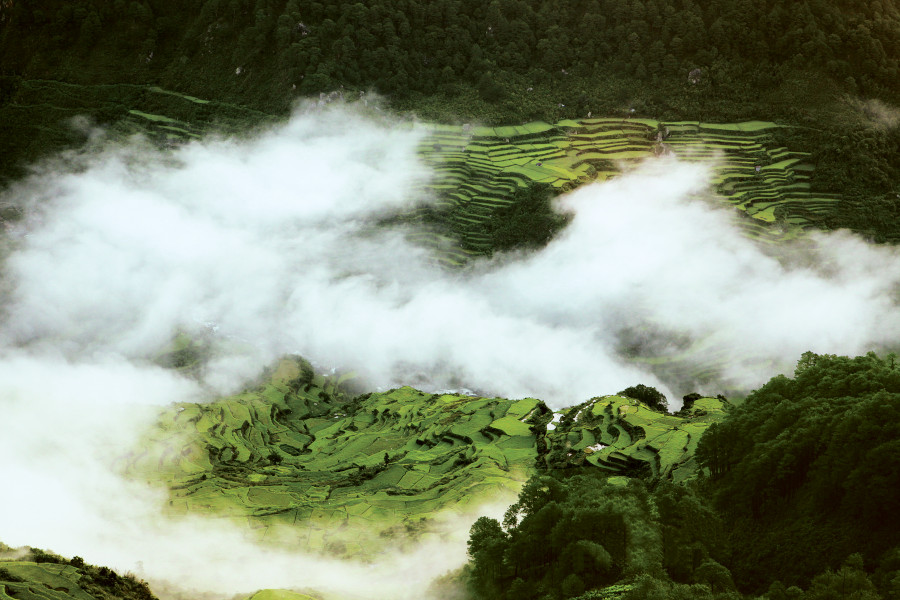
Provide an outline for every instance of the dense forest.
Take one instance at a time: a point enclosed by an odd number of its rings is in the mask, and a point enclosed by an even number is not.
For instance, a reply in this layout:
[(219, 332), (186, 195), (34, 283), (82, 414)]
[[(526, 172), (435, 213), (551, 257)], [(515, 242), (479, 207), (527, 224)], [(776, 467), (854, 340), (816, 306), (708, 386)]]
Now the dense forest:
[(709, 474), (689, 484), (634, 478), (626, 482), (594, 479), (589, 471), (574, 469), (550, 471), (533, 477), (501, 522), (482, 516), (472, 528), (469, 543), (470, 563), (464, 575), (474, 595), (484, 598), (569, 598), (628, 578), (634, 583), (626, 598), (739, 598), (744, 594), (762, 594), (771, 600), (844, 598), (869, 599), (900, 597), (900, 498), (900, 366), (893, 354), (883, 359), (873, 354), (852, 358), (805, 353), (791, 378), (778, 375), (734, 408), (702, 437), (696, 455)]
[[(248, 121), (286, 113), (298, 98), (337, 90), (348, 100), (373, 90), (386, 96), (391, 107), (436, 119), (507, 123), (598, 115), (643, 115), (657, 118), (720, 121), (774, 119), (799, 126), (784, 133), (784, 143), (814, 153), (814, 189), (841, 194), (845, 199), (823, 223), (830, 228), (849, 227), (878, 242), (900, 240), (898, 181), (900, 177), (900, 138), (897, 77), (900, 66), (900, 13), (894, 1), (852, 3), (821, 0), (788, 1), (596, 0), (563, 1), (377, 0), (371, 2), (278, 0), (94, 0), (31, 2), (9, 0), (0, 4), (0, 120), (5, 131), (0, 181), (46, 151), (72, 142), (38, 111), (25, 111), (24, 105), (36, 106), (34, 82), (56, 80), (74, 84), (51, 101), (90, 115), (103, 125), (122, 118), (137, 99), (126, 94), (118, 105), (100, 101), (78, 85), (151, 84), (252, 110), (242, 117)], [(194, 119), (214, 122), (232, 109), (220, 105), (205, 105)]]
[[(481, 2), (466, 0), (383, 0), (370, 2), (278, 0), (197, 0), (176, 3), (169, 0), (80, 0), (76, 2), (7, 2), (3, 8), (5, 75), (55, 73), (63, 48), (84, 57), (100, 51), (115, 59), (131, 57), (124, 75), (135, 77), (152, 73), (174, 83), (188, 84), (198, 92), (238, 87), (214, 79), (229, 78), (256, 82), (265, 73), (266, 96), (289, 101), (288, 88), (314, 94), (343, 86), (403, 96), (418, 92), (430, 94), (463, 81), (474, 85), (487, 99), (498, 99), (506, 90), (504, 83), (525, 75), (536, 84), (549, 80), (619, 74), (643, 86), (671, 80), (693, 80), (698, 87), (727, 88), (740, 81), (746, 90), (771, 87), (793, 71), (822, 75), (845, 91), (870, 96), (895, 95), (900, 57), (900, 17), (893, 2), (844, 3), (815, 0), (802, 2), (722, 0), (700, 3), (689, 0), (580, 0), (575, 2), (512, 0)], [(562, 101), (577, 106), (590, 100), (570, 97)]]

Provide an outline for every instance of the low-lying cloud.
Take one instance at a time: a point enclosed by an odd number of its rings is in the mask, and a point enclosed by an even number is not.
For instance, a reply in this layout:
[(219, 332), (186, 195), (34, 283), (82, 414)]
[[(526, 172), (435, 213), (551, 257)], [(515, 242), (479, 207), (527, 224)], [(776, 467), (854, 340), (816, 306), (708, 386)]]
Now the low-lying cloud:
[[(0, 476), (5, 486), (0, 499), (0, 535), (3, 543), (48, 548), (67, 556), (79, 555), (92, 562), (148, 578), (157, 593), (165, 591), (178, 597), (209, 594), (222, 598), (266, 588), (305, 588), (350, 599), (421, 598), (432, 579), (465, 562), (465, 533), (477, 514), (455, 514), (435, 523), (445, 538), (412, 545), (409, 549), (384, 552), (377, 563), (333, 559), (255, 542), (253, 536), (225, 519), (163, 516), (162, 509), (166, 503), (165, 491), (119, 477), (115, 465), (159, 409), (159, 402), (199, 400), (203, 394), (196, 384), (160, 368), (137, 367), (119, 359), (87, 364), (74, 364), (62, 359), (8, 353), (0, 364), (0, 396), (4, 422), (16, 424), (0, 437)], [(502, 514), (502, 506), (478, 506), (479, 513)]]
[[(893, 345), (898, 336), (897, 295), (900, 259), (893, 248), (871, 247), (849, 234), (817, 234), (796, 246), (763, 247), (743, 236), (730, 210), (716, 209), (709, 190), (710, 166), (667, 159), (653, 160), (609, 182), (584, 186), (557, 201), (573, 217), (570, 226), (541, 251), (500, 255), (455, 271), (441, 268), (430, 251), (409, 241), (406, 228), (379, 225), (386, 218), (432, 200), (425, 185), (432, 175), (416, 157), (424, 127), (373, 120), (349, 108), (301, 112), (287, 124), (246, 140), (210, 139), (163, 153), (135, 141), (85, 157), (72, 169), (46, 169), (8, 192), (5, 200), (27, 207), (4, 270), (9, 290), (0, 331), (0, 415), (18, 426), (0, 438), (0, 477), (18, 484), (0, 499), (0, 536), (8, 543), (30, 543), (120, 567), (141, 560), (149, 577), (179, 580), (199, 589), (240, 591), (262, 587), (320, 587), (369, 598), (401, 597), (400, 589), (420, 593), (398, 574), (409, 564), (430, 576), (464, 561), (464, 540), (441, 552), (425, 549), (438, 562), (402, 557), (389, 568), (342, 563), (258, 548), (219, 522), (162, 519), (159, 509), (163, 499), (115, 475), (109, 459), (124, 452), (158, 405), (232, 391), (280, 355), (297, 352), (321, 367), (356, 371), (372, 388), (411, 384), (430, 389), (461, 387), (508, 397), (535, 396), (559, 408), (639, 383), (657, 386), (669, 395), (752, 387), (791, 367), (803, 351), (850, 354)], [(151, 364), (179, 331), (213, 340), (214, 354), (196, 382)], [(632, 359), (634, 354), (680, 358), (678, 374)], [(705, 384), (689, 371), (712, 363), (718, 371)]]

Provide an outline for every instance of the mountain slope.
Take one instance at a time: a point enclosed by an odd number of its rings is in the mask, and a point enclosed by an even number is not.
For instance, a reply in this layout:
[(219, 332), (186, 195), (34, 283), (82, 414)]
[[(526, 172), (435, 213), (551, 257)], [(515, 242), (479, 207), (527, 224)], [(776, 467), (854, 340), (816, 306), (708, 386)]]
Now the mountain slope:
[[(23, 553), (3, 552), (0, 556), (0, 600), (156, 600), (146, 583), (137, 579), (132, 575), (120, 576), (110, 569), (86, 564), (78, 557), (67, 560), (53, 554), (36, 549), (29, 549)], [(16, 555), (16, 559), (2, 558), (7, 554)], [(11, 550), (0, 544), (0, 550)]]
[(159, 480), (170, 489), (170, 509), (175, 512), (209, 512), (249, 521), (260, 535), (276, 541), (288, 526), (292, 543), (340, 555), (364, 555), (396, 535), (396, 543), (440, 534), (441, 512), (472, 512), (482, 503), (500, 498), (510, 501), (524, 481), (538, 469), (594, 466), (611, 476), (644, 474), (681, 481), (697, 473), (692, 454), (697, 440), (708, 425), (722, 417), (723, 402), (703, 398), (681, 417), (651, 411), (633, 399), (615, 396), (594, 399), (555, 417), (540, 400), (483, 398), (447, 393), (429, 394), (407, 387), (348, 399), (335, 380), (315, 377), (303, 362), (285, 358), (268, 381), (256, 389), (208, 404), (179, 404), (166, 411), (135, 453), (124, 460), (130, 476)]

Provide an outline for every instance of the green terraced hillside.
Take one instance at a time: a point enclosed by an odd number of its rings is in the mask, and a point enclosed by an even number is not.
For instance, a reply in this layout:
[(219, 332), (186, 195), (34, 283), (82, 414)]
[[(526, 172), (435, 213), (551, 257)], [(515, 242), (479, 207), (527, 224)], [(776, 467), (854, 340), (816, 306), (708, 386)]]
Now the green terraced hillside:
[(121, 577), (109, 568), (85, 565), (83, 560), (76, 557), (69, 561), (55, 555), (38, 550), (29, 550), (20, 560), (0, 560), (0, 600), (156, 600), (147, 584), (130, 575)]
[(655, 412), (634, 399), (620, 396), (605, 396), (568, 409), (555, 418), (559, 422), (548, 425), (547, 442), (549, 451), (545, 458), (549, 467), (591, 464), (614, 475), (649, 475), (680, 482), (697, 475), (698, 466), (693, 458), (698, 441), (709, 426), (723, 417), (728, 402), (715, 398), (700, 398), (687, 410), (675, 415)]
[(93, 596), (80, 587), (78, 582), (82, 577), (77, 568), (66, 564), (2, 561), (0, 565), (0, 599), (31, 600), (93, 600)]
[(703, 430), (722, 415), (723, 402), (713, 399), (700, 399), (685, 416), (654, 413), (633, 399), (615, 396), (595, 399), (555, 416), (539, 399), (514, 400), (426, 393), (407, 387), (348, 399), (337, 379), (314, 376), (306, 362), (285, 358), (268, 381), (256, 389), (208, 404), (179, 404), (165, 411), (138, 451), (125, 458), (125, 468), (132, 476), (165, 483), (169, 487), (171, 512), (210, 512), (248, 523), (262, 538), (342, 555), (363, 556), (396, 537), (399, 542), (439, 535), (437, 512), (470, 513), (482, 503), (499, 497), (509, 501), (536, 468), (598, 467), (613, 476), (647, 473), (675, 480), (685, 480), (697, 472), (691, 455)]
[[(810, 192), (812, 169), (808, 155), (779, 146), (772, 135), (780, 126), (774, 123), (758, 121), (730, 124), (655, 121), (650, 119), (590, 118), (554, 123), (534, 122), (516, 126), (486, 127), (426, 125), (430, 132), (419, 147), (423, 160), (435, 170), (436, 177), (421, 193), (436, 198), (440, 226), (418, 237), (436, 249), (443, 264), (461, 265), (474, 255), (490, 254), (496, 248), (485, 226), (493, 213), (516, 202), (516, 192), (538, 186), (555, 195), (590, 181), (605, 180), (620, 173), (622, 165), (671, 152), (684, 160), (716, 160), (714, 184), (721, 197), (748, 217), (742, 224), (750, 235), (769, 241), (794, 236), (801, 229), (816, 226), (838, 201), (837, 195)], [(42, 80), (18, 80), (13, 101), (3, 105), (0, 120), (9, 123), (31, 123), (39, 126), (20, 133), (31, 141), (22, 155), (0, 157), (0, 161), (29, 161), (44, 155), (46, 149), (81, 143), (80, 134), (68, 124), (72, 117), (89, 113), (108, 126), (113, 139), (140, 132), (163, 145), (179, 144), (212, 132), (239, 133), (251, 125), (275, 122), (272, 116), (232, 104), (203, 99), (152, 86), (122, 84), (89, 86)]]
[(246, 599), (247, 600), (317, 600), (314, 597), (289, 590), (277, 589), (268, 589), (264, 590), (261, 590)]
[(434, 126), (419, 148), (421, 156), (438, 174), (426, 192), (436, 195), (462, 248), (446, 251), (445, 261), (457, 265), (472, 255), (490, 253), (493, 247), (483, 228), (493, 212), (510, 204), (516, 190), (541, 184), (558, 193), (591, 181), (608, 179), (620, 173), (621, 165), (669, 153), (687, 161), (714, 160), (715, 172), (713, 183), (720, 196), (748, 217), (743, 224), (750, 235), (776, 240), (797, 234), (797, 229), (812, 227), (832, 208), (838, 196), (810, 193), (810, 178), (813, 168), (806, 153), (794, 152), (775, 144), (772, 133), (781, 126), (770, 122), (753, 121), (733, 124), (716, 124), (696, 122), (664, 122), (647, 119), (596, 119), (564, 120), (554, 125), (541, 122), (502, 127)]
[(433, 395), (406, 388), (362, 396), (348, 403), (333, 381), (303, 376), (298, 362), (283, 361), (270, 382), (258, 389), (209, 404), (181, 404), (167, 411), (145, 445), (147, 451), (127, 458), (129, 472), (163, 479), (172, 491), (172, 511), (210, 511), (239, 518), (248, 517), (264, 537), (276, 536), (277, 525), (297, 526), (290, 533), (292, 542), (338, 553), (355, 553), (376, 535), (389, 535), (393, 526), (417, 535), (428, 535), (429, 521), (439, 509), (452, 508), (462, 511), (503, 492), (510, 498), (531, 472), (537, 455), (536, 441), (527, 422), (550, 412), (540, 401), (475, 398), (449, 394)]
[(23, 80), (15, 79), (9, 101), (0, 105), (0, 121), (5, 129), (5, 135), (0, 138), (0, 184), (7, 177), (24, 174), (26, 165), (67, 147), (76, 147), (86, 140), (84, 128), (72, 120), (90, 114), (93, 121), (107, 128), (110, 138), (117, 139), (136, 134), (143, 134), (161, 145), (171, 145), (198, 138), (209, 132), (238, 133), (258, 124), (275, 121), (273, 116), (237, 105), (202, 99), (153, 86), (127, 84), (83, 85), (47, 80)]

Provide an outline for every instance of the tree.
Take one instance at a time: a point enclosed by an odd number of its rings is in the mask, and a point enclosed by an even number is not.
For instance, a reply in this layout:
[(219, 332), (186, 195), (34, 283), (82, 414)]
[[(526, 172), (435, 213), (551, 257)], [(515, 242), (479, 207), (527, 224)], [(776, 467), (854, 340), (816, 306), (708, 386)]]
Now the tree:
[(581, 578), (575, 573), (571, 573), (563, 580), (561, 588), (563, 593), (566, 598), (577, 596), (584, 592), (585, 588), (585, 585)]
[(706, 559), (694, 573), (694, 580), (698, 583), (709, 585), (713, 593), (735, 591), (736, 589), (729, 570), (717, 562), (711, 559)]
[(555, 212), (551, 204), (551, 193), (547, 186), (540, 184), (532, 184), (529, 188), (516, 190), (513, 194), (511, 204), (493, 210), (488, 218), (479, 228), (491, 238), (491, 247), (496, 251), (503, 251), (516, 248), (531, 249), (542, 247), (569, 222), (570, 217)]
[(880, 600), (881, 597), (867, 575), (863, 570), (863, 561), (859, 553), (849, 556), (840, 569), (836, 572), (828, 570), (814, 578), (809, 588), (804, 596), (804, 600)]
[(636, 386), (629, 387), (619, 392), (618, 395), (632, 398), (638, 400), (652, 410), (665, 413), (668, 409), (667, 399), (664, 394), (652, 387), (639, 384)]
[(473, 525), (470, 530), (470, 535), (467, 545), (467, 550), (472, 566), (471, 577), (474, 587), (482, 594), (488, 597), (494, 596), (499, 589), (499, 581), (503, 572), (504, 552), (506, 548), (507, 537), (497, 520), (486, 517), (480, 517)]
[[(869, 560), (875, 560), (897, 543), (900, 527), (896, 515), (900, 507), (895, 491), (900, 484), (900, 378), (888, 362), (873, 353), (854, 358), (805, 353), (792, 379), (779, 375), (748, 396), (744, 403), (729, 410), (724, 420), (708, 428), (698, 445), (694, 458), (714, 475), (709, 485), (717, 508), (727, 515), (734, 532), (734, 559), (728, 564), (738, 584), (763, 589), (766, 582), (778, 579), (788, 585), (805, 583), (840, 560), (842, 554), (858, 550)], [(822, 574), (822, 589), (830, 588), (832, 580)]]
[(87, 50), (91, 48), (98, 42), (102, 30), (102, 26), (100, 18), (96, 11), (91, 11), (83, 21), (80, 30), (79, 41), (79, 45)]

